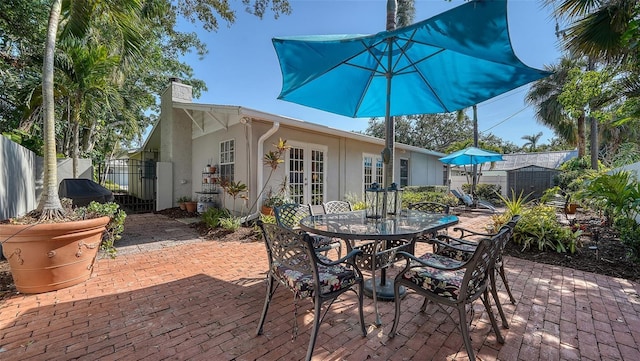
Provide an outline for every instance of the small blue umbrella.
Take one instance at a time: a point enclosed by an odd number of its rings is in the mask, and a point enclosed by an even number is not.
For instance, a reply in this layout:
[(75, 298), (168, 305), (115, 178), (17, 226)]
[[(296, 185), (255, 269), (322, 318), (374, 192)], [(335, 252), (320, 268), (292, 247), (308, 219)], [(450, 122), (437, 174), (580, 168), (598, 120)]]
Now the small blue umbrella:
[(503, 161), (503, 155), (498, 153), (481, 149), (476, 147), (469, 147), (464, 149), (457, 151), (439, 159), (442, 163), (453, 165), (471, 165), (480, 164), (488, 162)]

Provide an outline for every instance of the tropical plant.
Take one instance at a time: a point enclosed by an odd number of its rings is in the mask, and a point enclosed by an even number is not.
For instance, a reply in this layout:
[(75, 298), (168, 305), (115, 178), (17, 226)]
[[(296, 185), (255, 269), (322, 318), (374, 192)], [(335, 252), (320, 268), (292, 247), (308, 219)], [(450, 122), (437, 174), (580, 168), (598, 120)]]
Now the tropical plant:
[(85, 208), (77, 208), (75, 212), (85, 212), (92, 215), (90, 218), (109, 216), (110, 220), (102, 237), (101, 249), (107, 253), (110, 257), (115, 258), (117, 251), (114, 245), (115, 241), (121, 239), (121, 234), (123, 233), (125, 220), (127, 215), (122, 209), (119, 209), (119, 205), (113, 202), (103, 203), (93, 201)]
[(579, 68), (584, 65), (581, 61), (571, 57), (563, 56), (558, 63), (549, 66), (545, 66), (545, 70), (551, 72), (552, 74), (533, 83), (525, 98), (526, 102), (535, 107), (535, 117), (538, 122), (553, 129), (556, 135), (571, 145), (577, 145), (578, 151), (578, 157), (586, 155), (585, 120), (584, 114), (579, 114), (578, 118), (571, 118), (569, 113), (565, 111), (560, 99), (564, 86), (569, 80), (569, 73), (572, 69)]
[(220, 226), (220, 219), (231, 217), (229, 211), (223, 208), (218, 208), (210, 207), (201, 214), (201, 218), (204, 223), (210, 228), (215, 228)]
[(221, 228), (225, 229), (225, 230), (234, 232), (238, 230), (240, 228), (241, 224), (241, 218), (237, 217), (224, 217), (219, 219), (219, 223)]
[(560, 253), (569, 252), (574, 253), (576, 249), (580, 230), (575, 232), (559, 223), (556, 214), (556, 210), (554, 206), (540, 205), (534, 205), (536, 206), (524, 208), (521, 214), (521, 218), (514, 230), (513, 242), (521, 246), (522, 250), (526, 250), (534, 247), (541, 251), (546, 250), (551, 250)]
[(229, 194), (233, 199), (233, 211), (236, 212), (236, 203), (238, 196), (246, 200), (246, 194), (241, 194), (247, 191), (247, 185), (239, 181), (233, 182), (235, 181), (230, 182), (226, 181), (222, 182), (221, 186), (225, 192)]
[(536, 133), (538, 134), (528, 135), (523, 136), (520, 138), (527, 141), (527, 142), (523, 144), (523, 148), (529, 147), (529, 151), (531, 152), (535, 152), (537, 148), (536, 147), (538, 142), (542, 136), (544, 134), (541, 132)]

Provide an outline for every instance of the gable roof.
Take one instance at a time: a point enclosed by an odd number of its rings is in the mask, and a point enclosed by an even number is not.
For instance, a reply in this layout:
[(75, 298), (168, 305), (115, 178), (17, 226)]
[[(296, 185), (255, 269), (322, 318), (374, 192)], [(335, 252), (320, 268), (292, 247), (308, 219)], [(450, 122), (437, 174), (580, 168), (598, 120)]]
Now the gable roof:
[[(274, 123), (278, 123), (292, 127), (313, 131), (325, 134), (377, 144), (384, 146), (385, 140), (360, 133), (333, 128), (328, 126), (288, 117), (269, 113), (241, 106), (224, 105), (182, 102), (173, 100), (171, 104), (174, 109), (183, 109), (196, 126), (191, 136), (195, 137), (226, 128), (232, 125), (240, 123), (243, 118), (252, 118)], [(440, 157), (445, 156), (445, 153), (396, 142), (395, 147), (403, 150)], [(160, 126), (160, 119), (157, 120), (140, 150), (159, 142)]]
[(494, 168), (490, 171), (504, 171), (517, 169), (529, 166), (536, 166), (551, 169), (557, 169), (565, 162), (573, 158), (577, 157), (577, 150), (572, 150), (570, 151), (562, 151), (544, 152), (526, 153), (504, 154), (503, 157), (504, 161), (495, 162)]

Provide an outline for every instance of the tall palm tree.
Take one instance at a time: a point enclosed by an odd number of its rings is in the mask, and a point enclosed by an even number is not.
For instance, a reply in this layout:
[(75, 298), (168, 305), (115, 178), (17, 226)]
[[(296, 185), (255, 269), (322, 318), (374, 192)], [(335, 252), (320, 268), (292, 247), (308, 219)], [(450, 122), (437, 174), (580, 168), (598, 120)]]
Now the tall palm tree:
[[(58, 194), (55, 127), (54, 68), (54, 61), (58, 28), (63, 11), (62, 6), (62, 0), (53, 0), (51, 7), (47, 31), (47, 38), (45, 44), (45, 54), (43, 64), (43, 80), (42, 84), (45, 139), (44, 155), (45, 163), (43, 190), (38, 209), (41, 214), (41, 220), (60, 218), (64, 216), (62, 206)], [(138, 56), (136, 44), (142, 39), (137, 31), (139, 23), (137, 16), (141, 13), (143, 3), (139, 0), (107, 1), (77, 1), (69, 3), (69, 8), (65, 9), (62, 36), (82, 38), (90, 31), (90, 19), (97, 14), (112, 21), (115, 26), (121, 30), (125, 53), (133, 57)]]
[(545, 66), (545, 70), (552, 72), (551, 76), (539, 80), (533, 83), (525, 99), (530, 104), (536, 107), (535, 117), (538, 122), (553, 129), (557, 136), (572, 145), (577, 145), (578, 149), (579, 157), (584, 156), (586, 151), (585, 124), (585, 118), (584, 113), (576, 119), (572, 119), (564, 109), (559, 99), (565, 85), (569, 79), (569, 71), (582, 65), (581, 61), (567, 57), (563, 57), (557, 65)]
[(531, 135), (526, 135), (521, 137), (521, 139), (528, 141), (524, 144), (523, 143), (523, 148), (525, 147), (529, 147), (530, 152), (535, 152), (538, 141), (539, 141), (543, 134), (544, 133), (540, 132), (539, 133)]

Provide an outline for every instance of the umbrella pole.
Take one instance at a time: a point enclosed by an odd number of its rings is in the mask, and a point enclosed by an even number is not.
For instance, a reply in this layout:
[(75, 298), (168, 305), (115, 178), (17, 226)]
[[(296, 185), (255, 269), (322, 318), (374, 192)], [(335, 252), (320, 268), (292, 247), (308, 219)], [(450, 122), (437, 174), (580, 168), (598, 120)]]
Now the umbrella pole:
[(383, 205), (383, 212), (382, 217), (386, 219), (387, 211), (388, 196), (387, 192), (393, 182), (394, 165), (394, 143), (395, 135), (394, 118), (390, 115), (391, 95), (392, 67), (392, 56), (393, 38), (388, 38), (388, 66), (386, 75), (387, 85), (385, 120), (385, 148), (382, 153), (383, 160), (385, 165), (385, 175)]
[[(474, 208), (476, 205), (477, 201), (475, 193), (475, 188), (476, 190), (478, 180), (477, 171), (477, 164), (472, 164), (472, 176), (471, 194)], [(473, 105), (473, 120), (474, 132), (473, 137), (474, 147), (478, 148), (478, 126), (477, 109), (477, 105)]]

